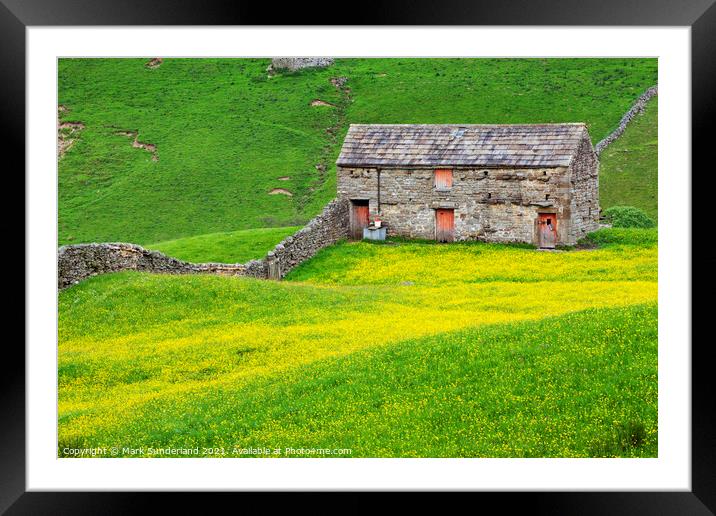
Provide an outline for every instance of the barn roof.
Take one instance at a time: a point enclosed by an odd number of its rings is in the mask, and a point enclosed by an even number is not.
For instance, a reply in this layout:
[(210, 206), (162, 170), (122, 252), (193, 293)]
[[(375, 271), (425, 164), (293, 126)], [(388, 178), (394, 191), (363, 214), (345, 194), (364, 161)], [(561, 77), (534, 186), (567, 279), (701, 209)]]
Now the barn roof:
[(549, 167), (568, 166), (586, 132), (586, 126), (582, 123), (503, 125), (459, 125), (351, 124), (337, 162), (338, 166), (386, 166), (427, 166), (532, 167)]

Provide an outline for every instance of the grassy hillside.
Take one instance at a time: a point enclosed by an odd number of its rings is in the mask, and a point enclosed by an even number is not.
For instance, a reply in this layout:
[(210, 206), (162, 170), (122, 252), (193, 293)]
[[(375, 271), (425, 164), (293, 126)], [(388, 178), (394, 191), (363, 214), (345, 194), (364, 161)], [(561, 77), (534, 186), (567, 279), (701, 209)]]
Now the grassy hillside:
[[(638, 95), (657, 81), (656, 59), (345, 59), (328, 68), (266, 78), (267, 59), (166, 59), (157, 69), (146, 68), (146, 59), (62, 59), (59, 63), (59, 103), (70, 110), (61, 114), (62, 121), (81, 121), (86, 127), (59, 163), (59, 244), (93, 241), (129, 241), (145, 245), (192, 236), (261, 227), (293, 226), (315, 215), (335, 193), (335, 160), (348, 123), (446, 123), (587, 122), (594, 142), (610, 132)], [(136, 130), (138, 142), (155, 144), (157, 162), (146, 149), (132, 147), (132, 138), (119, 133)], [(347, 76), (349, 90), (337, 89), (329, 79)], [(334, 106), (311, 106), (315, 98)], [(279, 188), (292, 194), (269, 194)]]
[(209, 234), (173, 240), (147, 245), (149, 249), (161, 251), (169, 256), (192, 262), (242, 263), (252, 259), (261, 258), (279, 242), (284, 238), (296, 232), (301, 227), (260, 228), (230, 232)]
[(547, 253), (516, 246), (469, 243), (446, 246), (427, 243), (346, 243), (325, 250), (292, 274), (292, 281), (277, 282), (210, 276), (179, 276), (126, 273), (94, 277), (59, 294), (59, 450), (67, 446), (251, 446), (338, 446), (352, 448), (355, 456), (463, 455), (468, 456), (654, 456), (656, 452), (656, 340), (657, 250), (654, 230), (599, 231), (594, 240), (603, 246), (596, 250)]
[(648, 102), (644, 112), (636, 117), (627, 127), (623, 135), (605, 149), (600, 157), (600, 203), (603, 210), (612, 206), (626, 205), (641, 208), (654, 220), (658, 221), (658, 105), (656, 97)]

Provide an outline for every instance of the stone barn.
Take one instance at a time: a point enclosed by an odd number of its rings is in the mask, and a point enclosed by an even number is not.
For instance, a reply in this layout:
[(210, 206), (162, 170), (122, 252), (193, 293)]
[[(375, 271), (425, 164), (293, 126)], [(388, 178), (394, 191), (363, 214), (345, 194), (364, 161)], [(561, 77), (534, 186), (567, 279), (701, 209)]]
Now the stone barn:
[(371, 217), (379, 217), (390, 235), (442, 241), (479, 240), (498, 242), (528, 242), (544, 248), (574, 244), (580, 237), (598, 228), (599, 207), (598, 188), (598, 162), (586, 126), (582, 123), (514, 125), (351, 125), (337, 161), (337, 196), (351, 201), (350, 234), (358, 240)]

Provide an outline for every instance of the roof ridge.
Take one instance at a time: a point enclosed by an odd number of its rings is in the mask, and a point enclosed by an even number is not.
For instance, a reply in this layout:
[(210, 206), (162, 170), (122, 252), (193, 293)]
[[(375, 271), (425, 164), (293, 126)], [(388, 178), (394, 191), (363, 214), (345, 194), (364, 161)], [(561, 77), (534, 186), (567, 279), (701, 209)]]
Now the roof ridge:
[(589, 134), (587, 125), (582, 122), (563, 123), (517, 124), (351, 124), (344, 141), (337, 163), (343, 166), (365, 164), (387, 166), (405, 165), (409, 166), (462, 165), (488, 166), (493, 165), (522, 166), (567, 166), (578, 151), (581, 140)]

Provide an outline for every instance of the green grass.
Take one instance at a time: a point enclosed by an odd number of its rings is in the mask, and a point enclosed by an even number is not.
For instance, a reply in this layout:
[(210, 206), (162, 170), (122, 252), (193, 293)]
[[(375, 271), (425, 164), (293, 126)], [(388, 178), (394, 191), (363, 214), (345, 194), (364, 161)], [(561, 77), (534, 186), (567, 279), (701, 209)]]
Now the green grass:
[(631, 246), (637, 246), (645, 248), (656, 248), (658, 240), (658, 232), (657, 228), (646, 229), (632, 228), (603, 228), (599, 230), (589, 234), (580, 241), (585, 244), (590, 244), (601, 247), (618, 247), (626, 245)]
[[(242, 456), (238, 447), (351, 449), (351, 457), (657, 457), (657, 310), (654, 304), (614, 309), (591, 310), (535, 322), (499, 325), (404, 341), (393, 346), (323, 361), (294, 369), (280, 378), (260, 379), (241, 386), (220, 386), (181, 399), (158, 397), (137, 408), (119, 430), (99, 427), (88, 437), (68, 445), (152, 447), (224, 448), (226, 456)], [(136, 376), (124, 379), (128, 383), (142, 381)]]
[(606, 228), (591, 234), (583, 240), (585, 247), (601, 247), (589, 252), (570, 251), (545, 253), (535, 252), (530, 246), (466, 242), (455, 243), (447, 246), (433, 242), (395, 241), (377, 245), (371, 242), (343, 242), (320, 251), (313, 259), (303, 263), (288, 273), (286, 280), (335, 285), (393, 285), (442, 286), (468, 283), (513, 282), (538, 282), (553, 279), (561, 281), (588, 281), (595, 278), (605, 281), (637, 280), (656, 281), (657, 229), (636, 229)]
[(658, 218), (658, 105), (656, 96), (646, 104), (645, 111), (634, 119), (627, 127), (623, 135), (604, 150), (600, 157), (600, 203), (603, 210), (613, 206), (633, 206), (641, 209), (656, 222)]
[(656, 339), (657, 249), (648, 230), (603, 230), (596, 250), (545, 253), (522, 247), (475, 243), (448, 245), (405, 243), (386, 245), (344, 243), (325, 250), (283, 283), (206, 275), (180, 276), (127, 272), (94, 277), (59, 293), (59, 448), (104, 446), (351, 447), (354, 456), (648, 456), (656, 455)]
[[(300, 225), (315, 214), (335, 195), (335, 160), (349, 123), (474, 123), (587, 122), (594, 143), (609, 133), (640, 93), (657, 82), (657, 59), (338, 59), (333, 67), (266, 78), (267, 59), (166, 59), (158, 69), (147, 70), (144, 59), (60, 59), (58, 102), (70, 109), (62, 120), (83, 122), (86, 127), (59, 163), (59, 244), (98, 241), (128, 241), (144, 245), (193, 236), (256, 228)], [(149, 152), (132, 147), (129, 138), (115, 133), (136, 129), (140, 141), (156, 144), (159, 161), (154, 163)], [(329, 81), (334, 76), (347, 76), (350, 96), (338, 91)], [(317, 98), (336, 104), (338, 108), (309, 106)], [(295, 195), (268, 195), (274, 188), (285, 188)], [(324, 175), (316, 169), (317, 163), (328, 167)]]
[(260, 259), (279, 242), (284, 238), (296, 232), (301, 227), (264, 228), (202, 235), (167, 241), (148, 245), (148, 248), (160, 251), (170, 256), (187, 261), (196, 262), (242, 263), (254, 259)]

